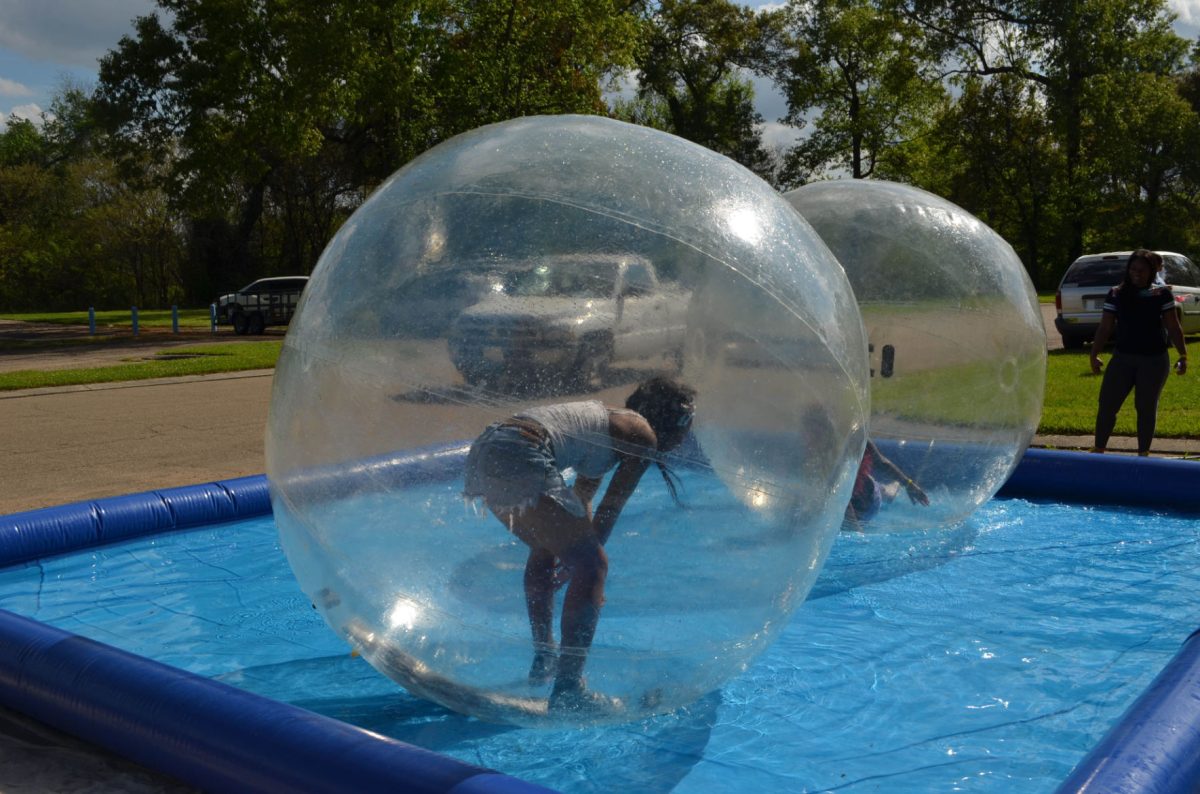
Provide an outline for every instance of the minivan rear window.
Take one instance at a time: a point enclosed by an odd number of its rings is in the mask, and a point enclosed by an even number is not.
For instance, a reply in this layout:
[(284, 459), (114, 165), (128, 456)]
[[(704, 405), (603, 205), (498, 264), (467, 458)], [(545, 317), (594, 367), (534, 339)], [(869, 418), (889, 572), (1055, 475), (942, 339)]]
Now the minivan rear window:
[(1109, 260), (1105, 259), (1076, 262), (1071, 265), (1063, 279), (1064, 284), (1070, 283), (1085, 287), (1103, 286), (1112, 287), (1123, 280), (1126, 266), (1126, 260), (1122, 259)]
[(1164, 271), (1165, 281), (1172, 286), (1178, 286), (1195, 287), (1200, 286), (1196, 279), (1195, 268), (1188, 260), (1174, 257), (1164, 257)]

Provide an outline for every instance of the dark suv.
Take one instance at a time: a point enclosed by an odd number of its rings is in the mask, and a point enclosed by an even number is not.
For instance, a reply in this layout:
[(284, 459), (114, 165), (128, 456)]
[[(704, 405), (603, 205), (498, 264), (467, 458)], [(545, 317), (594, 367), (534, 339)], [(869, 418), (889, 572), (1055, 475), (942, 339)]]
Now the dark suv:
[(236, 335), (261, 334), (269, 325), (285, 325), (289, 323), (308, 280), (307, 276), (261, 278), (235, 293), (223, 295), (217, 301), (217, 321), (231, 324)]
[[(1055, 324), (1066, 349), (1078, 349), (1091, 340), (1099, 324), (1103, 306), (1108, 290), (1122, 281), (1131, 251), (1087, 255), (1079, 258), (1066, 271), (1056, 294), (1057, 314)], [(1183, 254), (1159, 250), (1164, 262), (1163, 278), (1172, 289), (1180, 315), (1181, 324), (1185, 334), (1200, 333), (1200, 269)]]

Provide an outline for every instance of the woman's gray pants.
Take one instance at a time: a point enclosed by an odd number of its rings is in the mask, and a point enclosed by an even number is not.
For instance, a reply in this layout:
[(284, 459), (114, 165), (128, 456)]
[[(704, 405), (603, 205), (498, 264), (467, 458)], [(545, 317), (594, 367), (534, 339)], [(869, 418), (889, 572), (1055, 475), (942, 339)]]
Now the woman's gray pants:
[(1130, 391), (1134, 390), (1134, 399), (1139, 453), (1149, 452), (1155, 431), (1158, 401), (1170, 371), (1169, 353), (1165, 351), (1157, 354), (1134, 354), (1115, 352), (1105, 370), (1099, 396), (1099, 404), (1095, 432), (1095, 447), (1102, 450), (1106, 447), (1116, 421), (1117, 413)]

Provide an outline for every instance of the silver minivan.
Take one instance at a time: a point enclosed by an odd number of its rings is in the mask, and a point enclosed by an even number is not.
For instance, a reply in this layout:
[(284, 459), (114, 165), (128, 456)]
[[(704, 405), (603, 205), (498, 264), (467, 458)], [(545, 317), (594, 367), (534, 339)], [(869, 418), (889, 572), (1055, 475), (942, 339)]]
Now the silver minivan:
[[(1064, 275), (1056, 294), (1056, 328), (1061, 336), (1064, 348), (1078, 349), (1091, 340), (1097, 330), (1108, 290), (1122, 281), (1131, 251), (1085, 255), (1073, 262)], [(1200, 333), (1200, 270), (1188, 257), (1174, 252), (1158, 251), (1164, 260), (1163, 278), (1172, 288), (1185, 335)]]

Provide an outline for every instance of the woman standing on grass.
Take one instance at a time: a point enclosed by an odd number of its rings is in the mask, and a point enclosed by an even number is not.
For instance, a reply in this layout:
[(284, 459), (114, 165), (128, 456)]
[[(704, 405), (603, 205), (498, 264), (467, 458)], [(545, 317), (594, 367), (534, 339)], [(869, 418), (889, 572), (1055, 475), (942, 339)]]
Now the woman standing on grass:
[(1099, 358), (1115, 328), (1116, 338), (1113, 353), (1101, 385), (1093, 452), (1104, 452), (1115, 424), (1117, 413), (1130, 391), (1134, 391), (1139, 456), (1148, 456), (1155, 431), (1158, 401), (1169, 374), (1170, 364), (1167, 345), (1168, 337), (1180, 355), (1175, 368), (1179, 375), (1186, 373), (1187, 359), (1186, 347), (1173, 294), (1170, 286), (1154, 284), (1154, 278), (1162, 263), (1161, 256), (1151, 251), (1140, 249), (1132, 253), (1127, 264), (1123, 282), (1109, 291), (1104, 304), (1101, 321), (1091, 346), (1090, 364), (1094, 374), (1099, 374), (1104, 367)]

